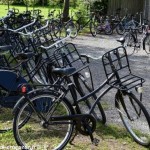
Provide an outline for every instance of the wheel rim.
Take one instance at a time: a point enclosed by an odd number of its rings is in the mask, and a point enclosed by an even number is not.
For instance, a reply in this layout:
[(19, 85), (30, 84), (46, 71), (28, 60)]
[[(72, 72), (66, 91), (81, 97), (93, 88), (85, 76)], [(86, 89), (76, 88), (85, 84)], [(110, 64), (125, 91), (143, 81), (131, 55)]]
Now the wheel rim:
[(121, 118), (123, 122), (123, 123), (130, 134), (134, 139), (137, 142), (143, 145), (149, 145), (150, 143), (150, 130), (149, 125), (147, 121), (147, 117), (146, 119), (145, 116), (143, 112), (140, 108), (138, 104), (136, 101), (132, 101), (132, 98), (127, 96), (123, 96), (126, 108), (129, 114), (129, 116), (128, 116), (123, 107), (123, 106), (120, 101), (118, 102), (119, 106), (119, 111), (118, 109)]
[[(19, 124), (22, 119), (24, 120), (24, 118), (29, 110), (31, 111), (31, 110), (28, 104), (26, 103), (22, 108), (19, 114), (18, 113), (18, 118), (16, 122), (15, 130), (17, 135), (16, 137), (17, 139), (17, 143), (21, 146), (25, 146), (25, 148), (35, 148), (40, 150), (41, 149), (55, 149), (62, 148), (68, 143), (66, 143), (70, 137), (70, 131), (72, 131), (72, 126), (69, 124), (61, 124), (58, 122), (54, 124), (52, 123), (47, 126), (49, 127), (44, 128), (42, 125), (42, 121), (32, 110), (32, 115), (26, 124), (20, 128), (17, 127), (17, 124)], [(58, 106), (54, 113), (54, 114), (59, 116), (63, 114), (62, 113), (68, 114), (72, 113), (67, 109), (66, 108), (66, 104), (64, 103), (60, 103), (63, 105)], [(41, 113), (46, 116), (49, 108), (46, 111), (45, 108), (43, 110), (41, 109), (41, 105), (40, 105), (39, 109), (37, 104), (41, 101), (41, 97), (40, 96), (33, 99), (32, 98), (32, 102), (36, 105), (37, 105), (37, 109), (44, 112)], [(55, 97), (51, 97), (50, 99), (49, 95), (45, 95), (44, 99), (44, 101), (52, 101), (56, 98)], [(47, 104), (44, 104), (44, 107), (47, 106)]]

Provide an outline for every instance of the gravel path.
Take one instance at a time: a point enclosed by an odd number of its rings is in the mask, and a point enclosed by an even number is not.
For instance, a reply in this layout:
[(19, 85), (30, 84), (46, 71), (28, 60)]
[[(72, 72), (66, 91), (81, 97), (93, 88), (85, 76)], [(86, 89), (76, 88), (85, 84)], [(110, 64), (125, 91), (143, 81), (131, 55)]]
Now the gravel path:
[[(78, 36), (77, 38), (70, 41), (71, 42), (75, 44), (79, 52), (82, 53), (90, 55), (94, 57), (98, 57), (103, 55), (106, 52), (110, 50), (119, 46), (120, 46), (120, 43), (119, 43), (115, 40), (120, 38), (120, 36), (118, 35), (113, 35), (109, 36), (105, 35), (99, 35), (95, 38), (90, 35), (85, 35), (87, 36)], [(142, 50), (137, 51), (139, 52), (129, 57), (131, 67), (133, 74), (140, 76), (146, 80), (145, 84), (144, 82), (144, 87), (143, 102), (147, 109), (150, 114), (150, 64), (150, 57)], [(107, 119), (107, 123), (112, 122), (120, 122), (120, 120), (117, 112), (114, 106), (114, 102), (115, 90), (113, 90), (108, 93), (104, 97), (102, 101), (107, 104), (106, 115)], [(91, 60), (90, 66), (92, 71), (93, 78), (95, 87), (97, 87), (106, 79), (104, 71), (101, 60)], [(126, 49), (129, 50), (131, 49)]]

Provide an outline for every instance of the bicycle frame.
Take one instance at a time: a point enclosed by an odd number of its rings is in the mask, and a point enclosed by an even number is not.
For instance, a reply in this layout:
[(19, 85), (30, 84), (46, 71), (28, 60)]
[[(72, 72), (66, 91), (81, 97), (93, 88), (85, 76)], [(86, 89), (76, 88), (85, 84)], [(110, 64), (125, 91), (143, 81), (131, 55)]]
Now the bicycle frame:
[[(79, 25), (79, 27), (78, 32), (85, 28), (92, 20), (94, 18), (95, 18), (95, 14), (93, 18), (91, 15), (90, 18), (88, 17), (90, 16), (84, 17), (79, 17), (77, 21), (76, 21)], [(82, 26), (80, 21), (82, 18), (89, 18), (88, 20), (89, 21), (86, 21)]]

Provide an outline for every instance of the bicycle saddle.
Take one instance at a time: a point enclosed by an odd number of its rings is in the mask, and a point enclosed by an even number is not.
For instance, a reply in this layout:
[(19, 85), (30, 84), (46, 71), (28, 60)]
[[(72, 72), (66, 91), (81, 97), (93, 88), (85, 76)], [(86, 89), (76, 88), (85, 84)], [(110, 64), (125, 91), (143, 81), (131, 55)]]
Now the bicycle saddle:
[(65, 76), (70, 75), (72, 74), (72, 73), (76, 71), (77, 70), (73, 67), (69, 67), (71, 68), (55, 68), (51, 71), (54, 73), (61, 75), (67, 75)]
[(28, 52), (26, 53), (17, 53), (15, 56), (16, 59), (22, 61), (29, 59), (35, 55), (36, 54), (32, 52)]
[(126, 38), (122, 37), (116, 41), (120, 42), (122, 45), (123, 45), (125, 41), (125, 39)]

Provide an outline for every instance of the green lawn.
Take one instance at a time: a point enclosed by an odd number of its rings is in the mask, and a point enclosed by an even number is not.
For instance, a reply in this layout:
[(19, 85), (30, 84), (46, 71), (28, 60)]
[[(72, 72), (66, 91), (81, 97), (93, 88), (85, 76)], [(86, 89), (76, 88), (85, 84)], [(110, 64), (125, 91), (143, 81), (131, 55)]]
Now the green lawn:
[[(131, 139), (129, 135), (124, 128), (120, 127), (119, 127), (116, 125), (111, 125), (107, 126), (99, 124), (98, 123), (96, 131), (93, 136), (100, 140), (98, 146), (94, 146), (91, 142), (89, 136), (77, 135), (72, 143), (73, 144), (68, 144), (65, 149), (66, 150), (149, 150), (149, 148), (146, 148), (141, 146), (137, 144)], [(0, 149), (2, 146), (7, 148), (12, 146), (17, 147), (17, 146), (13, 137), (12, 131), (11, 133), (10, 131), (5, 133), (0, 134)], [(42, 150), (41, 148), (40, 150)]]
[[(8, 7), (7, 5), (0, 5), (0, 9), (1, 7), (0, 12), (0, 17), (6, 16), (8, 9), (7, 11)], [(42, 16), (43, 14), (46, 18), (47, 17), (48, 11), (50, 8), (48, 7), (35, 7), (34, 9), (40, 9), (42, 10)], [(24, 6), (10, 6), (10, 9), (13, 8), (19, 9), (19, 13), (20, 12), (26, 11), (26, 7)], [(33, 8), (34, 7), (30, 7), (27, 9), (32, 10), (33, 10)]]
[[(48, 6), (44, 7), (36, 7), (38, 6), (34, 7), (34, 9), (38, 9), (42, 10), (42, 15), (46, 16), (44, 17), (47, 18), (48, 14), (49, 9), (50, 10), (51, 10), (55, 9)], [(0, 5), (0, 9), (1, 7), (0, 12), (0, 17), (6, 16), (8, 10), (8, 6), (6, 5)], [(13, 8), (19, 9), (19, 12), (23, 12), (26, 11), (26, 7), (24, 6), (13, 6), (15, 5), (9, 7), (10, 9)], [(28, 10), (33, 10), (33, 7), (28, 7)], [(58, 11), (59, 10), (60, 12), (60, 9), (58, 8), (54, 8)], [(70, 13), (72, 10), (73, 9), (70, 9)]]

